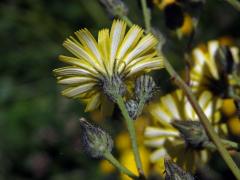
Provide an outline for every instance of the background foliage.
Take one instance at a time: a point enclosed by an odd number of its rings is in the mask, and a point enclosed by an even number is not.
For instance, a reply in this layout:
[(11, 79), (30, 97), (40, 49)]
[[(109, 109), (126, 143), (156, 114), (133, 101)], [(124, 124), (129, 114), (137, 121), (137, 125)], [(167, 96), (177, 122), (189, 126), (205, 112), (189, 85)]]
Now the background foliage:
[[(52, 70), (62, 64), (57, 59), (58, 55), (67, 53), (61, 45), (64, 39), (78, 29), (86, 27), (95, 35), (100, 28), (109, 27), (111, 23), (111, 19), (96, 0), (83, 1), (79, 0), (33, 0), (6, 0), (0, 2), (0, 52), (1, 56), (0, 65), (0, 179), (42, 179), (59, 180), (66, 179), (70, 180), (81, 179), (105, 179), (98, 167), (98, 161), (91, 159), (83, 154), (80, 146), (78, 117), (83, 116), (83, 108), (80, 102), (69, 100), (60, 96), (61, 87), (57, 85)], [(207, 1), (201, 17), (198, 31), (194, 42), (197, 43), (227, 35), (239, 42), (240, 28), (239, 14), (231, 6), (220, 0)], [(155, 7), (153, 11), (154, 16), (153, 21), (154, 26), (159, 27), (167, 37), (166, 54), (180, 71), (179, 65), (183, 62), (183, 48), (186, 43), (187, 39), (179, 40), (165, 28), (162, 13)], [(143, 25), (141, 10), (138, 1), (131, 0), (125, 2), (129, 5), (130, 16), (134, 22)], [(165, 73), (155, 74), (160, 84), (170, 82)], [(219, 170), (223, 170), (225, 165), (219, 165)], [(163, 87), (162, 91), (165, 92), (169, 88)], [(115, 121), (107, 121), (113, 123), (120, 123)]]

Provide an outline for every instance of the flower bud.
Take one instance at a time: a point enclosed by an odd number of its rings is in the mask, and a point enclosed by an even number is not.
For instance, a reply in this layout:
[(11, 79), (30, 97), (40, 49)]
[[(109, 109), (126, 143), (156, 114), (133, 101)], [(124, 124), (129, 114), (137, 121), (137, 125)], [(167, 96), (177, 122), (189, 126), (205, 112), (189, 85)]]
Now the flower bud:
[(211, 143), (202, 125), (199, 121), (175, 121), (171, 124), (177, 129), (178, 129), (185, 141), (186, 145), (196, 149), (202, 149), (207, 146), (210, 147)]
[(100, 0), (100, 3), (105, 6), (106, 9), (109, 14), (115, 16), (127, 16), (128, 12), (128, 8), (127, 7), (123, 2), (122, 0)]
[(153, 96), (156, 89), (156, 85), (152, 77), (148, 75), (144, 75), (140, 76), (136, 81), (135, 90), (136, 99), (140, 101), (142, 99), (145, 101), (143, 102), (148, 102)]
[(86, 151), (90, 156), (98, 158), (102, 157), (106, 152), (111, 152), (113, 147), (113, 141), (109, 134), (97, 127), (95, 127), (85, 120), (85, 118), (81, 118), (80, 121), (82, 129), (82, 133), (83, 142), (85, 146)]
[(194, 180), (194, 177), (189, 173), (188, 173), (182, 169), (174, 163), (169, 159), (165, 158), (164, 165), (165, 163), (165, 171), (166, 173), (165, 180)]
[(134, 120), (137, 118), (138, 108), (138, 102), (134, 100), (131, 99), (126, 102), (126, 107), (128, 111), (130, 117)]

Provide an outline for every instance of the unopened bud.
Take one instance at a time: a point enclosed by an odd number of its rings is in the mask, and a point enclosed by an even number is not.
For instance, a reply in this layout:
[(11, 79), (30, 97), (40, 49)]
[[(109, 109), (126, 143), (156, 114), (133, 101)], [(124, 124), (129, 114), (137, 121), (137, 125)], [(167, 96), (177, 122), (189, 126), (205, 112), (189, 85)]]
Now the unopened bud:
[(187, 146), (197, 149), (202, 149), (207, 146), (210, 147), (211, 143), (202, 125), (199, 121), (175, 121), (171, 124), (177, 129), (178, 129), (184, 139)]
[(127, 7), (122, 0), (100, 0), (100, 3), (104, 5), (107, 11), (110, 15), (117, 16), (127, 16), (128, 12), (128, 8)]
[(134, 100), (131, 99), (127, 101), (126, 104), (126, 108), (128, 111), (130, 117), (134, 120), (136, 119), (138, 111), (138, 102)]
[(153, 96), (156, 89), (156, 85), (152, 77), (148, 75), (144, 75), (140, 76), (136, 81), (135, 90), (136, 99), (140, 101), (142, 99), (144, 99), (144, 102), (148, 102)]
[(103, 88), (104, 92), (109, 98), (111, 100), (114, 102), (116, 102), (116, 100), (119, 95), (122, 96), (124, 95), (126, 91), (126, 87), (124, 83), (120, 77), (116, 75), (112, 76), (109, 80), (109, 78), (107, 78), (103, 80)]
[(91, 124), (88, 122), (87, 122), (85, 118), (81, 118), (80, 121), (83, 132), (82, 131), (83, 135), (82, 135), (84, 146), (85, 144), (86, 152), (91, 156), (97, 158), (103, 157), (104, 153), (109, 152), (111, 152), (113, 147), (113, 141), (109, 134), (97, 127), (95, 127)]
[(194, 177), (189, 173), (180, 168), (180, 167), (171, 161), (170, 159), (166, 158), (165, 159), (164, 163), (165, 165), (165, 174), (166, 172), (165, 180), (194, 180)]

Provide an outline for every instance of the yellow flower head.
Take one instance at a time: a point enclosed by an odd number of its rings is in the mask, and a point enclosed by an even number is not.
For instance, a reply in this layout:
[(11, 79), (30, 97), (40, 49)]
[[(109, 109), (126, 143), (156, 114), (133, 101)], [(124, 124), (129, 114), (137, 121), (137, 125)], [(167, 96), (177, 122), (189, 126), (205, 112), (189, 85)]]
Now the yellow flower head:
[(60, 55), (59, 59), (71, 66), (55, 69), (54, 72), (57, 77), (58, 83), (63, 84), (68, 86), (68, 88), (62, 92), (63, 95), (72, 98), (79, 98), (87, 103), (86, 111), (90, 111), (97, 108), (101, 104), (101, 100), (103, 97), (103, 92), (102, 90), (104, 81), (110, 79), (116, 75), (124, 82), (139, 74), (153, 70), (163, 68), (163, 63), (162, 58), (158, 56), (155, 47), (157, 43), (157, 39), (151, 34), (144, 35), (144, 30), (135, 24), (126, 33), (126, 22), (119, 20), (114, 20), (111, 29), (103, 29), (99, 31), (97, 41), (87, 29), (82, 29), (76, 32), (75, 33), (76, 38), (71, 36), (63, 42), (63, 46), (72, 53), (75, 57)]
[[(182, 90), (177, 90), (160, 98), (160, 103), (150, 104), (149, 111), (154, 122), (152, 126), (148, 126), (145, 131), (145, 145), (153, 149), (154, 149), (150, 157), (151, 162), (152, 162), (158, 166), (163, 168), (163, 160), (165, 156), (169, 156), (181, 166), (188, 170), (193, 170), (201, 161), (206, 162), (208, 153), (204, 150), (186, 149), (184, 141), (180, 135), (179, 131), (170, 124), (175, 121), (184, 121), (189, 120), (194, 121), (198, 121), (198, 117), (197, 115), (184, 94), (183, 94)], [(226, 131), (226, 125), (224, 124), (220, 125), (219, 122), (220, 118), (220, 114), (219, 110), (221, 106), (222, 102), (220, 99), (214, 99), (212, 93), (205, 91), (198, 96), (198, 101), (201, 107), (208, 118), (214, 126), (215, 129), (218, 133)]]
[(190, 72), (190, 81), (193, 91), (197, 92), (201, 92), (204, 90), (209, 90), (215, 94), (224, 97), (226, 96), (228, 88), (227, 88), (229, 84), (233, 83), (232, 76), (232, 64), (239, 64), (240, 60), (239, 59), (239, 48), (232, 46), (224, 46), (227, 47), (225, 54), (226, 62), (220, 62), (223, 60), (219, 57), (223, 51), (219, 49), (224, 47), (222, 45), (219, 41), (208, 41), (207, 45), (203, 45), (193, 50), (192, 55), (193, 65)]

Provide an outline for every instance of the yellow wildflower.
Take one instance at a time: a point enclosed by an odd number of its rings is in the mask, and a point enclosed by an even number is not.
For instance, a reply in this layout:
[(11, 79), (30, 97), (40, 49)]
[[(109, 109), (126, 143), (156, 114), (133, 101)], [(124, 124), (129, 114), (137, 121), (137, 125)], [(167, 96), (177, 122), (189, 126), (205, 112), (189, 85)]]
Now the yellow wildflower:
[(66, 97), (80, 99), (87, 103), (86, 111), (91, 111), (99, 107), (105, 97), (103, 91), (103, 87), (104, 81), (112, 79), (116, 74), (124, 83), (139, 74), (162, 68), (163, 64), (162, 58), (158, 56), (155, 47), (157, 43), (157, 39), (151, 34), (144, 35), (144, 30), (135, 24), (126, 33), (126, 22), (119, 20), (114, 20), (111, 29), (103, 29), (98, 32), (98, 40), (96, 41), (92, 34), (85, 28), (75, 32), (77, 39), (71, 36), (68, 39), (64, 41), (63, 46), (75, 56), (71, 57), (62, 55), (58, 56), (60, 60), (71, 65), (66, 67), (55, 69), (54, 72), (57, 77), (58, 83), (69, 86), (61, 93)]
[[(228, 85), (235, 83), (234, 82), (231, 72), (228, 72), (232, 67), (231, 63), (235, 64), (240, 62), (239, 57), (239, 49), (234, 46), (227, 46), (228, 48), (227, 61), (222, 63), (219, 57), (219, 49), (222, 47), (219, 41), (209, 41), (206, 45), (202, 45), (197, 48), (193, 49), (192, 55), (193, 65), (190, 71), (190, 82), (193, 91), (198, 93), (204, 90), (208, 90), (217, 95), (222, 97), (226, 97), (228, 93)], [(226, 70), (227, 76), (224, 72)], [(232, 60), (233, 62), (227, 62)]]
[[(196, 166), (201, 164), (201, 162), (206, 162), (208, 158), (208, 154), (206, 150), (197, 150), (192, 148), (186, 149), (184, 141), (180, 135), (179, 131), (170, 124), (175, 121), (185, 121), (187, 120), (198, 121), (198, 117), (197, 115), (184, 94), (183, 94), (182, 90), (177, 90), (172, 93), (164, 96), (160, 98), (160, 103), (151, 104), (149, 107), (149, 111), (151, 115), (154, 122), (153, 125), (147, 127), (145, 131), (145, 145), (153, 149), (154, 149), (150, 157), (151, 162), (153, 162), (158, 167), (163, 168), (163, 159), (165, 156), (169, 156), (178, 164), (184, 168), (188, 170), (194, 170)], [(205, 91), (198, 96), (198, 101), (201, 107), (208, 118), (214, 126), (214, 129), (219, 133), (223, 133), (227, 130), (225, 124), (219, 124), (220, 118), (220, 114), (219, 110), (221, 106), (222, 102), (220, 99), (213, 98), (213, 96), (209, 91)], [(161, 171), (163, 174), (164, 170)]]

